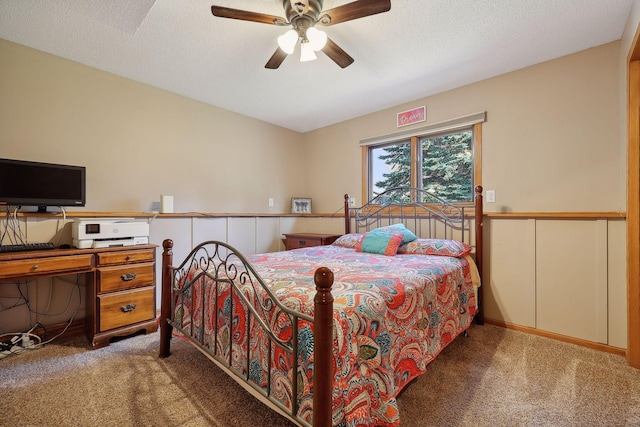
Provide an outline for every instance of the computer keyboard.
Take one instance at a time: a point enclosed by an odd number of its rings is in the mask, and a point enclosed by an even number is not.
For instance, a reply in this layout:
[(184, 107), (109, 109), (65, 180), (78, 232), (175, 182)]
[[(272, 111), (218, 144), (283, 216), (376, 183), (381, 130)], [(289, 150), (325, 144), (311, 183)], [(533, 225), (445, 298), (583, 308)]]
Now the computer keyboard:
[(42, 250), (54, 249), (55, 247), (52, 242), (39, 242), (37, 243), (11, 244), (7, 245), (0, 245), (0, 253), (15, 252), (29, 251)]

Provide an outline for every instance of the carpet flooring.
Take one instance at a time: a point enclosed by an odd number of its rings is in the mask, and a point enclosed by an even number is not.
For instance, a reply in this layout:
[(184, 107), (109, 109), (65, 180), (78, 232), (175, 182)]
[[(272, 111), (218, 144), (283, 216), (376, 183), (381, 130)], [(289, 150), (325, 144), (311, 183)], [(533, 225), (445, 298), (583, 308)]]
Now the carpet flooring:
[[(293, 425), (260, 403), (224, 374), (201, 353), (180, 339), (173, 340), (171, 357), (158, 359), (159, 334), (155, 333), (121, 340), (101, 349), (92, 350), (85, 337), (75, 337), (50, 344), (41, 349), (27, 351), (0, 360), (0, 426), (185, 426), (288, 427)], [(430, 365), (426, 373), (407, 387), (398, 398), (403, 426), (640, 426), (640, 371), (629, 367), (622, 357), (490, 325), (472, 325), (468, 337), (459, 337)]]

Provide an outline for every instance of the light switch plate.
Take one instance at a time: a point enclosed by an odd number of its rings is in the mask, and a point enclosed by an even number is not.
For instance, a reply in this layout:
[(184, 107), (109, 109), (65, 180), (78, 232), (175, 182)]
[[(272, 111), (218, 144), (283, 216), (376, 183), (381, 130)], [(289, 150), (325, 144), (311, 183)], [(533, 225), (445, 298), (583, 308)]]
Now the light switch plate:
[(495, 203), (496, 200), (495, 195), (495, 190), (487, 190), (486, 193), (486, 202), (489, 203)]

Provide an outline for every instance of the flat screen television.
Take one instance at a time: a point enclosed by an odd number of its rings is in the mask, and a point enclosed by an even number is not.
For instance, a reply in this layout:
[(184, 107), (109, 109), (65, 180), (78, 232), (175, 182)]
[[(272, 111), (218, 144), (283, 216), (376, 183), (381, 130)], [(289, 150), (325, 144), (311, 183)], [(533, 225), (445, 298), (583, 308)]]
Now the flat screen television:
[(8, 159), (0, 159), (0, 205), (23, 206), (38, 206), (38, 212), (46, 212), (48, 206), (85, 206), (86, 200), (85, 194), (86, 172), (85, 167)]

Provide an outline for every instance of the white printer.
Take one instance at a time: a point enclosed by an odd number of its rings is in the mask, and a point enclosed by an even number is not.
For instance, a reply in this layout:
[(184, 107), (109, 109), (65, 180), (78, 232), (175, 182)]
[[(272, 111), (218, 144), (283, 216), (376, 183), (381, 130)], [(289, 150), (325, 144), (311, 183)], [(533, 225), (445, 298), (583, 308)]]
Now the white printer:
[(72, 232), (73, 246), (80, 249), (93, 248), (102, 248), (124, 246), (130, 246), (149, 243), (149, 223), (145, 220), (136, 220), (133, 218), (100, 218), (96, 219), (90, 218), (87, 219), (75, 219), (72, 225)]

